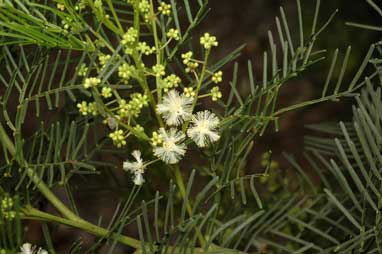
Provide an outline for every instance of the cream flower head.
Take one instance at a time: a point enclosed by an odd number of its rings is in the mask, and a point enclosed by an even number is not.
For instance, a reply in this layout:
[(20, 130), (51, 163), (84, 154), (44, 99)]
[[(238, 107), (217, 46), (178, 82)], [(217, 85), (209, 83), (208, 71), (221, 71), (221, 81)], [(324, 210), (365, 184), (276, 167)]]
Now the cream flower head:
[(216, 142), (220, 137), (216, 130), (220, 122), (217, 116), (206, 109), (205, 111), (201, 111), (197, 113), (191, 117), (191, 125), (187, 131), (187, 135), (200, 147), (204, 147), (211, 143)]
[(186, 146), (184, 143), (185, 135), (181, 132), (172, 127), (167, 133), (164, 128), (160, 128), (159, 133), (162, 138), (162, 142), (160, 146), (156, 146), (153, 151), (154, 151), (154, 155), (161, 159), (163, 161), (168, 164), (174, 164), (178, 162), (184, 155), (186, 151)]
[(143, 161), (141, 157), (141, 152), (138, 150), (134, 150), (132, 153), (132, 155), (135, 159), (137, 161), (132, 162), (127, 160), (128, 161), (123, 162), (123, 169), (133, 174), (134, 176), (133, 180), (135, 185), (142, 185), (144, 182), (143, 175), (145, 168), (144, 162)]
[(157, 110), (162, 116), (165, 120), (167, 125), (172, 126), (177, 126), (181, 124), (190, 118), (192, 109), (192, 105), (193, 99), (188, 97), (183, 94), (180, 95), (178, 91), (174, 90), (170, 90), (164, 97), (162, 103), (157, 105)]
[(41, 248), (36, 249), (38, 248), (37, 247), (32, 245), (33, 244), (28, 243), (24, 243), (20, 248), (21, 252), (17, 253), (20, 254), (47, 254), (49, 253), (45, 250)]
[(133, 180), (133, 181), (135, 185), (139, 185), (139, 186), (143, 184), (145, 181), (143, 177), (143, 174), (135, 174)]

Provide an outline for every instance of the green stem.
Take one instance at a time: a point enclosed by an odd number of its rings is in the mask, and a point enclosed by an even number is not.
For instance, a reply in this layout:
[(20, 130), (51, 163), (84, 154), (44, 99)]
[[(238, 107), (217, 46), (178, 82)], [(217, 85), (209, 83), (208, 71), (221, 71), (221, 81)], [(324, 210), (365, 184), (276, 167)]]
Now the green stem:
[[(30, 219), (56, 223), (80, 229), (98, 236), (101, 237), (110, 237), (128, 246), (134, 247), (136, 250), (133, 254), (139, 254), (144, 253), (141, 242), (133, 238), (128, 237), (123, 235), (116, 234), (96, 225), (90, 223), (81, 219), (74, 221), (63, 218), (47, 213), (43, 212), (32, 207), (29, 206), (22, 210), (22, 219), (26, 220)], [(207, 251), (202, 248), (187, 248), (191, 251), (186, 253), (191, 253), (192, 250), (197, 254), (214, 254), (218, 253), (235, 254), (244, 254), (242, 252), (235, 250), (223, 248), (212, 244)], [(182, 247), (177, 247), (169, 246), (168, 250), (172, 253), (179, 253), (185, 249)], [(156, 247), (154, 247), (154, 251), (156, 251)]]
[[(39, 190), (50, 203), (64, 216), (69, 219), (73, 219), (78, 218), (75, 214), (64, 205), (36, 174), (33, 169), (29, 168), (27, 163), (24, 161), (19, 161), (19, 164), (26, 168), (27, 175), (34, 183)], [(0, 139), (6, 147), (11, 155), (15, 157), (16, 151), (15, 146), (4, 129), (2, 124), (0, 122)]]
[[(106, 236), (111, 233), (105, 229), (92, 224), (82, 219), (75, 214), (62, 203), (56, 196), (31, 168), (30, 169), (25, 161), (21, 161), (20, 164), (26, 168), (27, 175), (31, 179), (38, 189), (44, 196), (65, 218), (61, 218), (32, 208), (25, 209), (24, 212), (27, 216), (37, 217), (49, 221), (57, 222), (62, 224), (69, 225), (75, 227), (80, 228), (99, 236)], [(0, 139), (5, 146), (8, 150), (10, 154), (14, 156), (16, 154), (16, 150), (14, 145), (4, 129), (2, 124), (0, 121)], [(114, 235), (115, 239), (129, 246), (136, 248), (140, 248), (141, 246), (140, 241), (135, 239), (124, 236), (118, 235)]]
[[(177, 165), (173, 167), (174, 169), (174, 173), (177, 184), (181, 194), (181, 195), (184, 200), (187, 194), (186, 193), (185, 183), (184, 185), (183, 177), (181, 174), (180, 169), (178, 165)], [(190, 216), (192, 216), (192, 208), (189, 202), (187, 202), (186, 207), (187, 205), (187, 210)]]
[[(149, 101), (154, 112), (157, 120), (160, 126), (162, 127), (164, 126), (163, 122), (161, 118), (156, 112), (156, 103), (153, 95), (148, 85), (147, 80), (144, 74), (144, 70), (142, 67), (142, 62), (138, 55), (136, 51), (134, 51), (133, 54), (133, 59), (138, 70), (142, 75), (142, 80), (138, 80), (142, 88), (145, 92), (147, 95), (149, 99)], [(134, 7), (134, 27), (138, 32), (138, 39), (139, 41), (140, 29), (140, 15), (138, 7)]]
[[(157, 64), (161, 64), (161, 48), (159, 44), (158, 34), (157, 29), (156, 20), (156, 16), (154, 12), (154, 7), (153, 2), (154, 1), (150, 0), (150, 13), (151, 25), (153, 33), (154, 40), (156, 51), (156, 62)], [(156, 76), (156, 83), (157, 93), (158, 103), (161, 102), (162, 96), (162, 92), (160, 84), (160, 77)]]
[[(183, 179), (183, 177), (180, 171), (179, 165), (176, 165), (172, 168), (174, 169), (175, 179), (179, 189), (181, 195), (183, 200), (186, 200), (187, 195), (185, 185)], [(206, 243), (204, 238), (203, 236), (197, 227), (195, 227), (198, 239), (201, 246), (202, 247), (204, 247)], [(188, 199), (187, 198), (186, 205), (187, 211), (190, 217), (193, 216), (193, 209)]]
[(133, 247), (137, 249), (141, 248), (141, 242), (135, 239), (126, 236), (113, 233), (103, 228), (88, 222), (78, 217), (75, 220), (63, 218), (47, 213), (43, 212), (32, 207), (28, 206), (28, 207), (22, 210), (23, 214), (25, 215), (24, 219), (36, 219), (49, 222), (54, 222), (76, 228), (81, 229), (85, 231), (101, 237), (107, 237), (109, 236), (114, 239), (128, 246)]
[(34, 171), (34, 170), (30, 168), (26, 168), (27, 174), (28, 176), (34, 183), (39, 190), (50, 203), (65, 217), (72, 220), (75, 220), (79, 217), (74, 213), (64, 204), (57, 197), (48, 187), (40, 178)]
[[(237, 250), (229, 249), (214, 245), (213, 245), (208, 248), (208, 250), (204, 250), (203, 248), (189, 248), (177, 247), (169, 246), (166, 253), (185, 253), (204, 254), (248, 254)], [(138, 249), (132, 254), (142, 254), (147, 253), (147, 251), (143, 251), (143, 249)]]
[(108, 0), (106, 1), (114, 18), (115, 21), (120, 31), (124, 31), (123, 30), (121, 23), (113, 5), (112, 0)]
[[(89, 232), (101, 237), (105, 237), (110, 236), (121, 243), (134, 248), (138, 250), (134, 253), (142, 253), (142, 246), (141, 242), (133, 238), (113, 233), (103, 228), (86, 221), (79, 217), (66, 207), (35, 173), (32, 169), (26, 167), (28, 176), (29, 176), (39, 190), (44, 196), (65, 218), (60, 217), (40, 211), (29, 206), (22, 211), (25, 215), (23, 219), (36, 219), (50, 222), (54, 222), (73, 227)], [(243, 252), (223, 248), (214, 245), (210, 246), (207, 252), (203, 249), (205, 241), (199, 230), (197, 230), (198, 237), (201, 244), (202, 248), (196, 248), (194, 253), (200, 254), (204, 253), (219, 253), (219, 251), (229, 254), (240, 254)], [(0, 121), (0, 139), (11, 155), (15, 156), (16, 152), (15, 146), (4, 129), (2, 124)], [(186, 191), (182, 175), (178, 166), (174, 170), (177, 183), (179, 187), (182, 197), (186, 198)], [(187, 208), (188, 212), (192, 217), (192, 209), (191, 204), (187, 201)], [(175, 251), (177, 251), (178, 247), (169, 247)], [(21, 165), (27, 166), (24, 161)]]
[(351, 92), (347, 91), (340, 93), (331, 95), (316, 99), (308, 101), (307, 101), (297, 104), (287, 107), (280, 109), (273, 114), (273, 116), (278, 116), (289, 111), (295, 110), (306, 106), (320, 103), (326, 101), (338, 99), (340, 97), (344, 96), (351, 95)]
[[(192, 113), (196, 105), (198, 99), (198, 95), (200, 91), (205, 75), (207, 71), (207, 66), (210, 49), (208, 49), (205, 54), (203, 67), (202, 68), (201, 74), (199, 79), (197, 85), (195, 92), (195, 95), (191, 109), (191, 111)], [(183, 124), (182, 131), (184, 132), (186, 131), (189, 124), (189, 121), (187, 121)]]
[(154, 112), (158, 122), (161, 127), (165, 126), (164, 125), (163, 122), (161, 118), (156, 112), (156, 103), (152, 93), (149, 88), (147, 81), (144, 75), (144, 71), (141, 65), (141, 62), (134, 52), (133, 57), (134, 61), (138, 69), (138, 70), (142, 75), (142, 80), (140, 81), (139, 82), (142, 88), (148, 96), (150, 104)]
[(14, 145), (13, 143), (7, 134), (3, 127), (2, 123), (0, 121), (0, 138), (3, 144), (7, 149), (11, 155), (15, 155), (16, 154), (16, 150)]
[(206, 49), (205, 57), (203, 62), (204, 62), (202, 69), (202, 71), (199, 79), (197, 85), (195, 93), (196, 94), (192, 105), (192, 111), (195, 108), (197, 100), (198, 95), (200, 91), (201, 86), (203, 82), (205, 75), (207, 71), (207, 67), (209, 55), (210, 53), (210, 49), (208, 49), (207, 51)]

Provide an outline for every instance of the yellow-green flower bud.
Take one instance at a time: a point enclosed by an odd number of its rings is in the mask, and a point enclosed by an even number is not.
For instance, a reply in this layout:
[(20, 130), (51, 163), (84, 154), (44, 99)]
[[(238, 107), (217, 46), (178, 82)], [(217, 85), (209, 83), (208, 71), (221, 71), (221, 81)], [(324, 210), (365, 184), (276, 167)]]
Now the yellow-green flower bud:
[(157, 64), (153, 66), (152, 69), (154, 73), (155, 76), (157, 77), (161, 77), (165, 75), (165, 68), (164, 66), (160, 64)]
[(192, 87), (185, 87), (184, 89), (184, 93), (186, 97), (194, 97), (196, 94)]
[(200, 39), (200, 43), (205, 49), (209, 49), (214, 46), (218, 46), (218, 43), (215, 36), (211, 36), (209, 33), (205, 33)]
[(218, 99), (222, 98), (222, 94), (218, 86), (214, 86), (211, 90), (211, 96), (213, 101), (217, 101)]
[(150, 10), (150, 4), (148, 0), (141, 0), (138, 5), (139, 11), (142, 13), (148, 13)]
[(85, 89), (87, 89), (91, 87), (95, 87), (102, 81), (98, 78), (94, 77), (89, 77), (91, 78), (86, 78), (83, 85)]
[(164, 15), (165, 15), (169, 16), (171, 13), (171, 5), (169, 4), (164, 3), (166, 2), (161, 2), (159, 8), (158, 6), (158, 11)]
[(101, 91), (101, 95), (105, 98), (110, 98), (112, 95), (112, 89), (109, 87), (103, 87)]
[(96, 102), (92, 102), (88, 104), (88, 113), (93, 114), (91, 115), (96, 116), (98, 113)]
[(122, 130), (117, 130), (109, 134), (109, 136), (112, 140), (114, 145), (118, 147), (118, 148), (126, 145), (126, 138)]
[(221, 71), (219, 71), (213, 74), (211, 79), (213, 83), (214, 82), (216, 84), (222, 82), (222, 80), (223, 72)]
[(86, 101), (82, 101), (82, 102), (77, 104), (77, 108), (78, 108), (80, 113), (85, 116), (88, 114), (88, 109), (89, 111), (88, 105)]
[(172, 88), (178, 87), (181, 82), (181, 81), (180, 77), (179, 77), (174, 74), (172, 74), (168, 76), (163, 80), (163, 88), (165, 92)]
[(163, 142), (163, 139), (162, 135), (155, 131), (152, 134), (151, 143), (153, 147), (155, 147), (159, 145)]
[(138, 53), (139, 52), (143, 53), (141, 54), (149, 55), (154, 53), (156, 49), (154, 48), (156, 47), (152, 47), (148, 46), (146, 42), (139, 42), (137, 46)]
[(3, 218), (7, 220), (12, 220), (15, 218), (16, 214), (17, 213), (13, 210), (14, 208), (14, 202), (12, 198), (8, 196), (4, 196), (1, 200), (0, 205), (0, 213)]
[(109, 60), (111, 59), (111, 55), (107, 54), (108, 55), (103, 55), (103, 54), (99, 56), (98, 59), (100, 63), (100, 64), (102, 67), (106, 65)]
[(135, 42), (137, 40), (138, 36), (138, 32), (135, 28), (131, 27), (128, 30), (122, 37), (121, 43), (124, 45), (131, 44)]
[(182, 54), (181, 57), (183, 60), (183, 64), (187, 65), (191, 60), (192, 56), (193, 56), (193, 52), (189, 51), (187, 52)]
[(187, 64), (187, 68), (185, 70), (187, 73), (193, 71), (198, 68), (199, 64), (196, 62), (190, 62)]
[(135, 70), (134, 66), (130, 65), (126, 63), (124, 63), (118, 67), (118, 77), (119, 77), (124, 81), (122, 82), (127, 83), (129, 80), (131, 76)]
[(166, 35), (168, 35), (166, 36), (177, 41), (180, 40), (180, 34), (178, 30), (173, 28), (171, 28), (167, 33)]
[(57, 9), (59, 9), (61, 11), (65, 11), (65, 5), (60, 3), (57, 3)]
[(85, 63), (82, 63), (78, 69), (78, 72), (77, 72), (79, 76), (85, 76), (88, 70), (88, 69)]

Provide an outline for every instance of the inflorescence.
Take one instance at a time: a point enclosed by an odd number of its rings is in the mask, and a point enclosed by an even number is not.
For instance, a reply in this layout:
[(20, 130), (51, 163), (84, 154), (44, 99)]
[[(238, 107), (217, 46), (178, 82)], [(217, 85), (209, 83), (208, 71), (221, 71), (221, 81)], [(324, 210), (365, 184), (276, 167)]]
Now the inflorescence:
[[(223, 97), (218, 85), (223, 79), (223, 72), (219, 70), (208, 70), (208, 57), (212, 48), (219, 46), (216, 37), (208, 33), (202, 35), (199, 42), (202, 47), (204, 56), (201, 60), (196, 58), (196, 52), (188, 51), (180, 53), (181, 60), (185, 73), (191, 74), (193, 82), (189, 78), (182, 80), (181, 75), (174, 72), (165, 58), (165, 53), (183, 39), (181, 32), (175, 28), (170, 28), (164, 33), (153, 32), (153, 40), (141, 35), (139, 27), (132, 26), (126, 28), (125, 32), (120, 36), (120, 44), (117, 48), (122, 48), (118, 54), (99, 52), (95, 66), (88, 66), (83, 63), (77, 68), (77, 75), (84, 77), (82, 88), (90, 93), (93, 101), (83, 100), (76, 105), (81, 116), (92, 117), (102, 117), (103, 123), (110, 128), (108, 136), (117, 148), (128, 147), (129, 137), (134, 137), (141, 141), (149, 144), (152, 148), (152, 160), (147, 162), (142, 159), (142, 153), (139, 149), (132, 152), (133, 161), (127, 160), (123, 163), (123, 169), (133, 175), (133, 182), (137, 185), (144, 183), (143, 175), (148, 165), (159, 160), (167, 164), (174, 164), (179, 162), (185, 155), (188, 145), (193, 142), (197, 147), (204, 148), (218, 141), (220, 137), (219, 130), (220, 119), (217, 115), (208, 110), (195, 111), (199, 99), (209, 97), (212, 101), (216, 101)], [(159, 19), (171, 19), (172, 5), (162, 1), (155, 7), (152, 2), (145, 0), (127, 0), (139, 14), (143, 22), (152, 27), (156, 27)], [(154, 63), (146, 65), (146, 58), (155, 59)], [(109, 72), (113, 68), (112, 74), (105, 78), (102, 73)], [(59, 5), (58, 9), (64, 12), (65, 6)], [(98, 9), (102, 14), (102, 1)], [(122, 93), (120, 87), (124, 87)], [(155, 123), (150, 122), (154, 118)]]

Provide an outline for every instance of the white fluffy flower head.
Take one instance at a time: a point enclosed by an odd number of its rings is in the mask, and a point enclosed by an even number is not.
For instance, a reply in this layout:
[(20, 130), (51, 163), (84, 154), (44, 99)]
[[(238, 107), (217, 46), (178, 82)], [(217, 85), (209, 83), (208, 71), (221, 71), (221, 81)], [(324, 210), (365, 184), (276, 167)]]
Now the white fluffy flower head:
[(220, 121), (216, 115), (207, 110), (198, 112), (191, 117), (191, 125), (187, 132), (187, 135), (200, 147), (204, 147), (211, 143), (216, 142), (220, 137), (217, 131), (218, 126)]
[(20, 254), (47, 254), (49, 253), (45, 250), (41, 248), (38, 248), (29, 243), (24, 243), (20, 248), (21, 252), (17, 253)]
[(158, 133), (162, 136), (162, 140), (161, 146), (154, 147), (154, 155), (161, 159), (163, 161), (168, 164), (173, 164), (178, 162), (184, 155), (186, 151), (186, 146), (184, 143), (185, 135), (181, 132), (173, 128), (166, 132), (164, 128), (160, 128)]
[(135, 174), (133, 180), (133, 181), (135, 185), (139, 185), (139, 186), (143, 184), (145, 181), (142, 174)]
[(162, 115), (165, 120), (167, 125), (172, 126), (177, 126), (181, 124), (190, 118), (192, 109), (192, 105), (193, 99), (187, 97), (183, 94), (181, 95), (175, 90), (170, 90), (164, 97), (162, 103), (157, 105), (157, 111)]
[(133, 158), (134, 156), (135, 161), (132, 162), (127, 160), (128, 161), (123, 162), (123, 169), (133, 174), (134, 176), (133, 180), (135, 185), (142, 185), (144, 181), (143, 177), (144, 169), (145, 171), (145, 166), (144, 162), (141, 157), (141, 152), (137, 150), (134, 150), (132, 153)]

